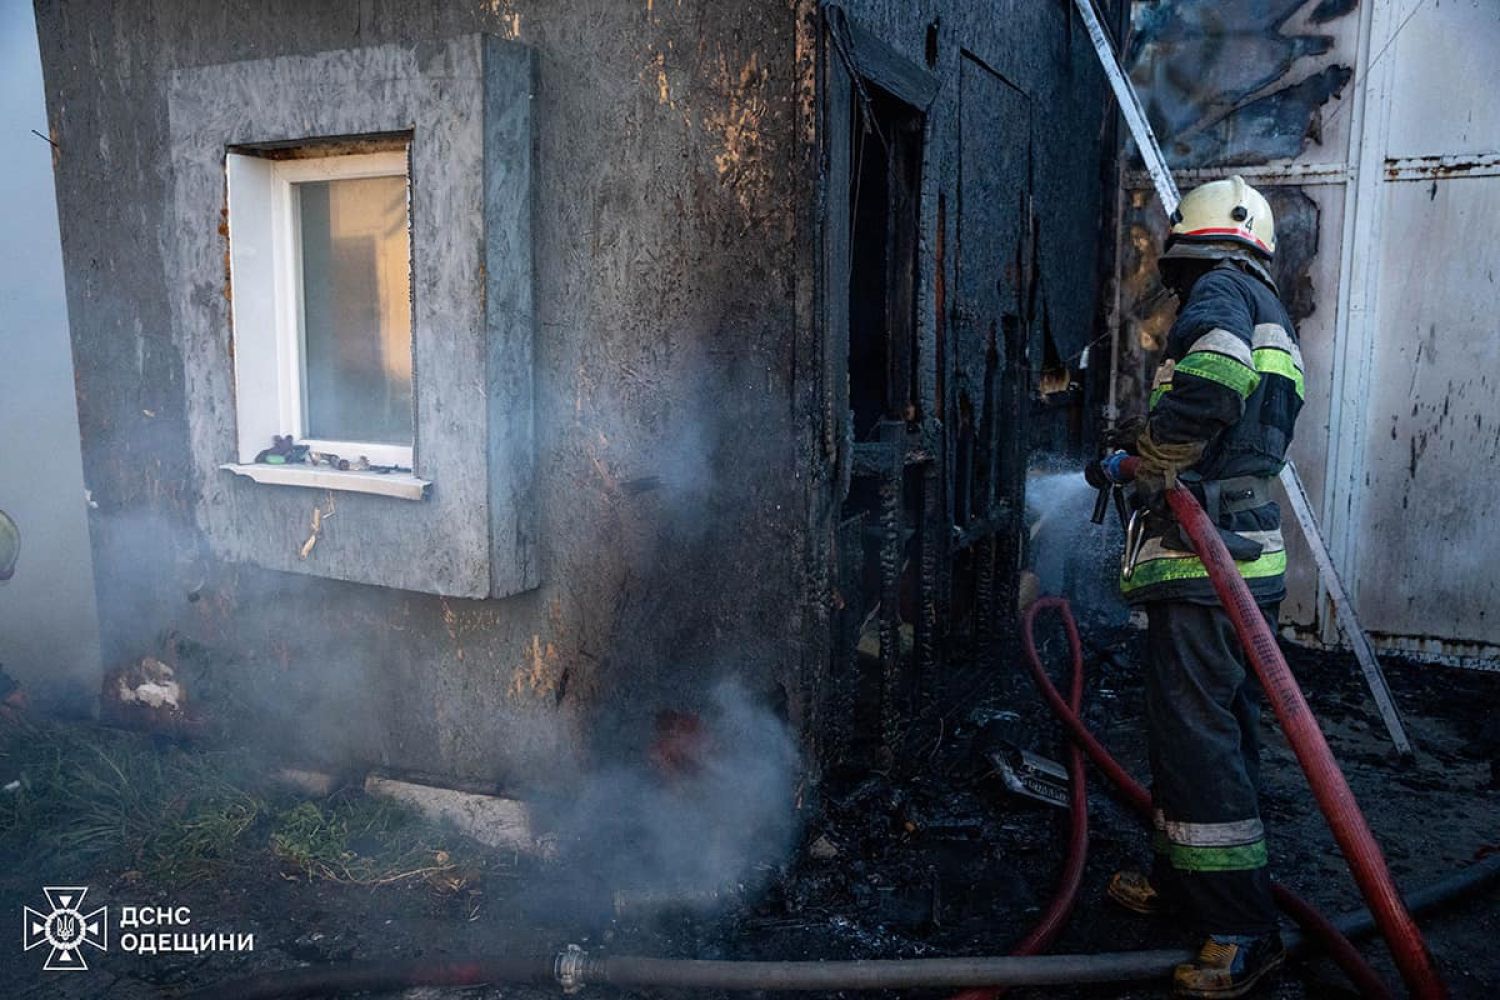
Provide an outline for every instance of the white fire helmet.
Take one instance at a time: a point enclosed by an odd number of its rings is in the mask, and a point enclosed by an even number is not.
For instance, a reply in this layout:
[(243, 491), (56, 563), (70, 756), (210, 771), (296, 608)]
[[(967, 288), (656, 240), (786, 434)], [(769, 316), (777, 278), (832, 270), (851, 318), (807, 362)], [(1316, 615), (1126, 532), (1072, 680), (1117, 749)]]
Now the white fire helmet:
[(1265, 197), (1237, 174), (1228, 178), (1204, 183), (1183, 197), (1171, 219), (1171, 228), (1163, 257), (1201, 257), (1210, 255), (1204, 252), (1213, 244), (1233, 244), (1247, 248), (1267, 262), (1273, 258), (1276, 247), (1274, 217)]

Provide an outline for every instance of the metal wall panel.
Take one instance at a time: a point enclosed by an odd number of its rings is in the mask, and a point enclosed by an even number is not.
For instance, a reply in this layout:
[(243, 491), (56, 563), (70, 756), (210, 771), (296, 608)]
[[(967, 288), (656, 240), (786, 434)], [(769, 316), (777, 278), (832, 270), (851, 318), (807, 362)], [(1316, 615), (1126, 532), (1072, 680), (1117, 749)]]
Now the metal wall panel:
[[(1307, 264), (1299, 272), (1307, 287), (1291, 291), (1311, 311), (1296, 320), (1306, 371), (1306, 398), (1290, 453), (1317, 515), (1324, 517), (1322, 499), (1326, 483), (1325, 459), (1330, 432), (1329, 418), (1333, 388), (1334, 347), (1344, 215), (1345, 191), (1341, 183), (1292, 188), (1314, 205), (1317, 213), (1316, 244), (1309, 247)], [(1289, 524), (1284, 534), (1288, 548), (1287, 599), (1281, 608), (1284, 621), (1309, 630), (1317, 624), (1319, 587), (1317, 570), (1300, 529)], [(1276, 491), (1287, 520), (1291, 520), (1290, 508), (1277, 485)], [(1273, 198), (1279, 189), (1267, 187)]]
[(1257, 166), (1268, 163), (1343, 164), (1351, 125), (1347, 107), (1360, 27), (1354, 4), (1303, 0), (1246, 0), (1230, 4), (1214, 0), (1137, 0), (1133, 7), (1132, 32), (1126, 51), (1131, 76), (1174, 173), (1184, 169)]
[(1436, 154), (1466, 156), (1496, 152), (1500, 142), (1500, 102), (1494, 98), (1500, 91), (1500, 4), (1492, 0), (1444, 0), (1440, 3), (1403, 0), (1394, 4), (1399, 31), (1384, 58), (1394, 61), (1390, 95), (1390, 137), (1386, 156), (1395, 158), (1424, 157)]
[(1366, 494), (1355, 536), (1363, 570), (1358, 598), (1361, 613), (1370, 629), (1412, 638), (1500, 644), (1500, 575), (1496, 566), (1500, 532), (1500, 348), (1493, 277), (1500, 269), (1500, 248), (1493, 236), (1500, 213), (1500, 176), (1387, 184), (1373, 371), (1365, 437)]
[(1332, 488), (1344, 549), (1361, 615), (1388, 647), (1452, 657), (1494, 656), (1500, 641), (1494, 517), (1500, 510), (1500, 473), (1493, 462), (1500, 452), (1500, 337), (1495, 320), (1493, 276), (1500, 262), (1494, 243), (1494, 222), (1500, 209), (1500, 117), (1490, 97), (1500, 83), (1500, 7), (1486, 0), (1440, 3), (1390, 0), (1374, 9), (1365, 86), (1365, 137), (1357, 160), (1359, 218), (1350, 257), (1345, 337), (1352, 375), (1335, 430), (1352, 449), (1352, 459), (1340, 459)]

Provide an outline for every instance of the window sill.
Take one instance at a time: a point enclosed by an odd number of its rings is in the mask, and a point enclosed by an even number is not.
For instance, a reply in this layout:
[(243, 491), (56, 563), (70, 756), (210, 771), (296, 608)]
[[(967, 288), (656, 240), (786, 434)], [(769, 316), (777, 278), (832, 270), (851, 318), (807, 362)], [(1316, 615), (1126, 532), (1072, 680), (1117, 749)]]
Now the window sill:
[(282, 485), (372, 494), (414, 501), (424, 500), (430, 483), (409, 473), (383, 473), (339, 470), (295, 465), (277, 465), (261, 463), (225, 463), (220, 468), (251, 479), (258, 483), (272, 485)]

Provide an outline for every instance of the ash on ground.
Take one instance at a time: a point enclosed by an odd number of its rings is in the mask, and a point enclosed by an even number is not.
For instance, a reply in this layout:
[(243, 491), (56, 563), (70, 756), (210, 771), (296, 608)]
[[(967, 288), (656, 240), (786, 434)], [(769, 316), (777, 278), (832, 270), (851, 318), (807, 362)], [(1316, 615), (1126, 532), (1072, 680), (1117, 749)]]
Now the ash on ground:
[[(81, 873), (60, 861), (13, 860), (0, 871), (0, 904), (18, 910), (45, 884), (90, 884), (106, 903), (110, 896), (191, 906), (196, 919), (256, 934), (257, 950), (247, 955), (103, 956), (89, 976), (45, 977), (19, 948), (0, 955), (0, 971), (15, 997), (159, 997), (259, 970), (363, 958), (438, 957), (490, 952), (547, 954), (571, 942), (601, 952), (701, 958), (808, 959), (887, 958), (1004, 953), (1025, 934), (1049, 898), (1060, 867), (1065, 812), (1006, 792), (987, 751), (1004, 742), (1061, 760), (1060, 735), (1017, 663), (988, 674), (955, 667), (909, 736), (904, 771), (885, 773), (850, 768), (833, 773), (804, 797), (806, 822), (787, 863), (761, 871), (758, 887), (682, 899), (642, 896), (584, 919), (527, 905), (532, 889), (553, 876), (544, 863), (482, 855), (464, 869), (461, 889), (420, 879), (362, 886), (310, 877), (289, 879), (284, 865), (233, 866), (210, 879), (181, 879), (116, 864)], [(1421, 887), (1500, 845), (1500, 794), (1493, 771), (1500, 748), (1490, 717), (1500, 691), (1500, 675), (1390, 661), (1385, 665), (1419, 756), (1409, 764), (1396, 758), (1351, 657), (1288, 648), (1289, 658), (1402, 886)], [(1264, 807), (1276, 876), (1332, 914), (1359, 906), (1359, 897), (1284, 739), (1267, 711)], [(1090, 773), (1090, 859), (1079, 904), (1054, 951), (1078, 952), (1188, 946), (1185, 929), (1123, 913), (1106, 903), (1102, 890), (1112, 870), (1148, 861), (1148, 841), (1129, 811)], [(1088, 663), (1087, 723), (1135, 774), (1145, 777), (1139, 635), (1126, 629), (1095, 629), (1086, 635)], [(1486, 996), (1500, 989), (1500, 906), (1494, 892), (1424, 920), (1429, 942), (1456, 998)], [(1353, 996), (1335, 967), (1321, 960), (1290, 967), (1267, 995), (1285, 998)], [(1164, 987), (1148, 986), (1015, 991), (1014, 996), (1164, 996)], [(450, 995), (517, 998), (554, 996), (553, 990), (495, 986)], [(1399, 982), (1383, 945), (1369, 940), (1361, 946), (1391, 983)], [(1061, 634), (1049, 634), (1043, 648), (1059, 674), (1064, 668)], [(430, 989), (409, 996), (449, 995)]]

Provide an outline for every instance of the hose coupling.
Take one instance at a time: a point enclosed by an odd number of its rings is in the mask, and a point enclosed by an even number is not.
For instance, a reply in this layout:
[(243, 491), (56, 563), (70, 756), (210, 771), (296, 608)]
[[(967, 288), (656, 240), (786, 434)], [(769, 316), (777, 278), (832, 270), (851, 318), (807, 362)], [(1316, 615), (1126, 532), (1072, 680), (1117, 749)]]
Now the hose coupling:
[(554, 960), (554, 977), (565, 993), (570, 995), (578, 992), (585, 986), (585, 969), (587, 962), (587, 956), (579, 945), (569, 943), (563, 952), (559, 953)]

